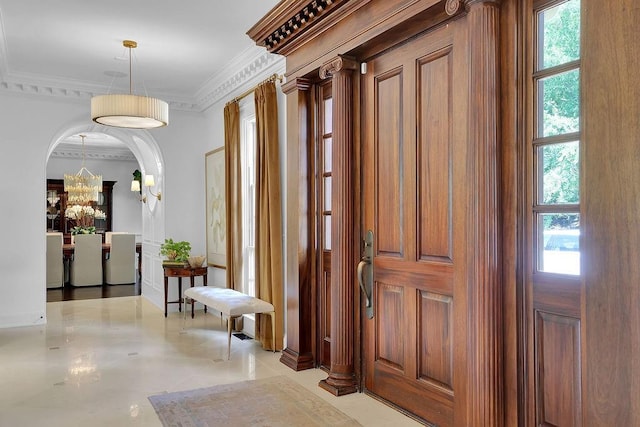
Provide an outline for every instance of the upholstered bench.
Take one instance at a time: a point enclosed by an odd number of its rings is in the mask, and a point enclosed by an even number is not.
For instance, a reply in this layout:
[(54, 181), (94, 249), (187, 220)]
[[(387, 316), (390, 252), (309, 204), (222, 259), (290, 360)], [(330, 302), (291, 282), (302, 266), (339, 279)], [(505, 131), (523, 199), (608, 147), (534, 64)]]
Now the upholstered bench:
[(242, 316), (243, 314), (260, 313), (270, 314), (271, 318), (272, 332), (272, 337), (275, 337), (275, 313), (274, 306), (270, 303), (232, 289), (207, 286), (199, 286), (186, 289), (184, 293), (185, 299), (188, 298), (201, 303), (217, 311), (221, 312), (222, 315), (227, 317), (228, 327), (228, 360), (230, 357), (230, 350), (232, 327), (232, 319)]

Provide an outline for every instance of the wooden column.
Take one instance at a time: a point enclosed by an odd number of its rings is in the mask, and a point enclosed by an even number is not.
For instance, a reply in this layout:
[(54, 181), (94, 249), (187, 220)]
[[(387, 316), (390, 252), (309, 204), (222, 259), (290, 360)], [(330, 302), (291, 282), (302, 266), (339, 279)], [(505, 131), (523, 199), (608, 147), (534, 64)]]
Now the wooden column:
[(313, 225), (312, 193), (313, 177), (309, 167), (312, 163), (309, 158), (312, 154), (308, 124), (310, 119), (310, 80), (302, 78), (296, 78), (281, 86), (287, 97), (287, 169), (289, 178), (286, 187), (287, 209), (286, 216), (288, 224), (298, 224), (298, 227), (288, 227), (286, 251), (286, 256), (289, 261), (285, 272), (287, 323), (287, 341), (280, 362), (297, 371), (314, 367), (313, 344), (313, 304), (314, 256), (312, 251)]
[(469, 245), (475, 250), (469, 251), (467, 260), (468, 270), (469, 331), (468, 348), (469, 386), (467, 390), (468, 425), (481, 426), (503, 426), (502, 301), (500, 259), (500, 217), (498, 150), (500, 86), (499, 71), (499, 31), (500, 9), (499, 0), (466, 0), (468, 26), (470, 85), (468, 157), (468, 168), (471, 179), (467, 222), (469, 227)]
[(319, 73), (321, 78), (332, 77), (333, 119), (332, 188), (332, 224), (331, 237), (332, 245), (331, 268), (331, 365), (328, 378), (320, 382), (319, 386), (337, 396), (352, 393), (357, 391), (354, 369), (354, 272), (353, 257), (354, 249), (353, 242), (349, 237), (354, 233), (354, 208), (351, 195), (354, 189), (353, 146), (353, 74), (359, 65), (351, 59), (339, 56), (322, 66)]

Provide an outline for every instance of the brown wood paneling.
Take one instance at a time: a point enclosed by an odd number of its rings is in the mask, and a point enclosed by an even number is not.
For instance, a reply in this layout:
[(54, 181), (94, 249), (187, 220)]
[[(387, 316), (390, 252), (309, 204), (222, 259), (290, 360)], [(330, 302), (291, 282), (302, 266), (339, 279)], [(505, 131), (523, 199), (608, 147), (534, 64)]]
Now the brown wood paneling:
[[(287, 73), (307, 73), (336, 55), (357, 48), (367, 41), (388, 31), (402, 28), (404, 22), (419, 15), (426, 10), (432, 15), (437, 15), (438, 19), (428, 19), (421, 17), (422, 29), (426, 29), (426, 24), (435, 25), (449, 17), (444, 13), (444, 0), (400, 0), (390, 1), (348, 0), (338, 10), (324, 19), (318, 20), (311, 26), (306, 26), (303, 31), (293, 32), (270, 51), (287, 56)], [(258, 37), (262, 34), (274, 31), (286, 23), (286, 18), (268, 15), (251, 30), (251, 37), (258, 43), (263, 43)]]
[(378, 231), (377, 240), (378, 255), (402, 257), (402, 205), (400, 182), (403, 165), (400, 153), (403, 138), (401, 128), (403, 116), (402, 93), (403, 86), (401, 69), (396, 69), (377, 78), (375, 83), (376, 101), (376, 115), (377, 137), (376, 144), (378, 156), (376, 163), (380, 178), (376, 183), (377, 198), (376, 196), (377, 210), (376, 227)]
[(418, 203), (420, 220), (417, 224), (418, 246), (418, 259), (438, 259), (451, 262), (451, 231), (452, 183), (450, 149), (450, 115), (452, 91), (451, 49), (447, 48), (421, 59), (417, 60), (418, 74), (418, 86), (429, 90), (418, 90), (418, 138), (417, 145), (418, 167)]
[(581, 245), (583, 282), (584, 360), (585, 426), (640, 426), (640, 153), (640, 41), (638, 25), (640, 21), (640, 5), (637, 0), (618, 0), (614, 1), (582, 0), (582, 93), (583, 151), (579, 154), (583, 162), (581, 196), (583, 201), (581, 215), (584, 235)]
[(579, 278), (562, 277), (562, 279), (556, 275), (540, 273), (535, 275), (535, 284), (532, 291), (534, 309), (538, 309), (550, 312), (559, 313), (568, 316), (579, 318), (581, 313), (580, 307), (581, 301), (581, 282)]
[(452, 339), (453, 333), (453, 299), (449, 296), (441, 295), (429, 292), (419, 292), (418, 303), (418, 329), (417, 334), (419, 341), (418, 345), (419, 355), (419, 366), (418, 370), (420, 379), (429, 382), (434, 382), (438, 385), (444, 387), (452, 392), (453, 362), (453, 343)]
[[(415, 59), (435, 51), (433, 44), (440, 44), (440, 48), (454, 45), (453, 76), (452, 135), (453, 192), (452, 199), (452, 258), (458, 262), (449, 272), (452, 279), (446, 280), (438, 263), (418, 261), (417, 223), (423, 221), (416, 203), (419, 186), (416, 139), (417, 122), (415, 75), (403, 82), (401, 103), (403, 109), (398, 127), (401, 135), (398, 162), (405, 162), (397, 170), (400, 200), (397, 240), (401, 257), (382, 257), (386, 260), (404, 260), (413, 265), (399, 268), (388, 275), (411, 278), (412, 282), (390, 281), (393, 286), (404, 286), (405, 305), (396, 322), (406, 330), (404, 366), (407, 375), (398, 375), (398, 369), (368, 359), (377, 346), (376, 331), (371, 325), (378, 321), (363, 319), (363, 350), (365, 385), (372, 392), (438, 425), (501, 425), (501, 333), (502, 329), (500, 279), (497, 274), (500, 250), (497, 222), (499, 217), (498, 195), (497, 140), (498, 28), (497, 19), (500, 1), (406, 0), (391, 2), (368, 0), (353, 0), (315, 26), (296, 34), (279, 52), (287, 56), (287, 78), (311, 72), (336, 55), (351, 51), (368, 52), (376, 57), (359, 57), (375, 70), (378, 56), (390, 58), (405, 55), (404, 73), (417, 73)], [(437, 293), (451, 284), (448, 295), (455, 295), (453, 369), (461, 374), (453, 376), (455, 396), (417, 380), (418, 355), (416, 337), (417, 288)], [(382, 179), (396, 179), (396, 176), (383, 176), (369, 157), (379, 154), (370, 145), (377, 137), (377, 118), (371, 109), (375, 102), (369, 73), (362, 79), (363, 87), (362, 168), (355, 171), (355, 176), (362, 172), (362, 196), (362, 230), (375, 229), (379, 244), (379, 231), (390, 225), (372, 218), (370, 210), (389, 208), (390, 202), (370, 205), (379, 194), (368, 191), (377, 187), (379, 181), (371, 182), (370, 170)], [(351, 256), (341, 252), (331, 283), (353, 284), (353, 274), (349, 275)], [(333, 304), (343, 316), (357, 312), (353, 298), (341, 288), (331, 298), (345, 301)], [(464, 14), (436, 28), (445, 19), (443, 9), (455, 6)], [(332, 323), (332, 328), (347, 337), (350, 325), (341, 317), (339, 327)], [(429, 281), (419, 277), (433, 267), (437, 290), (432, 289)], [(346, 191), (334, 209), (351, 209)], [(348, 371), (348, 349), (340, 348), (341, 364)], [(359, 234), (340, 229), (343, 239)], [(380, 43), (383, 34), (398, 38)], [(267, 25), (275, 29), (283, 22), (273, 22)], [(352, 341), (346, 340), (339, 345), (350, 345)], [(339, 381), (339, 374), (329, 377)], [(406, 22), (414, 31), (406, 30)], [(376, 246), (376, 254), (383, 253)]]
[(522, 120), (524, 116), (523, 85), (513, 82), (524, 82), (523, 73), (524, 52), (521, 45), (522, 17), (523, 1), (502, 1), (500, 23), (501, 54), (500, 59), (501, 87), (501, 138), (500, 147), (502, 223), (501, 231), (502, 239), (502, 263), (504, 330), (504, 365), (505, 377), (504, 390), (505, 426), (524, 426), (524, 409), (527, 395), (524, 388), (525, 370), (523, 361), (526, 336), (524, 325), (525, 315), (522, 304), (524, 300), (523, 277), (523, 250), (520, 240), (523, 232), (522, 221), (517, 220), (523, 216), (525, 195), (524, 162), (523, 152), (525, 147)]
[(537, 417), (536, 425), (545, 426), (581, 426), (581, 391), (580, 332), (580, 319), (536, 311), (535, 331), (537, 386), (538, 393), (536, 397)]
[(453, 286), (453, 275), (454, 269), (451, 264), (424, 262), (408, 265), (401, 260), (390, 258), (378, 257), (375, 262), (376, 277), (381, 281), (388, 283), (411, 283), (413, 286), (427, 288), (432, 291), (444, 294), (451, 294)]
[(321, 338), (320, 358), (319, 365), (324, 368), (329, 369), (331, 362), (331, 308), (331, 288), (330, 284), (331, 280), (331, 276), (330, 271), (323, 274), (320, 286), (321, 290), (320, 295), (320, 302), (319, 306), (320, 314), (320, 320), (319, 331)]
[(403, 290), (405, 288), (388, 284), (378, 282), (376, 285), (376, 309), (377, 316), (376, 327), (380, 338), (377, 343), (377, 354), (375, 357), (376, 361), (380, 362), (399, 370), (403, 370), (404, 362), (404, 342), (406, 330), (402, 314), (404, 310), (405, 300)]
[(287, 303), (287, 341), (280, 360), (284, 364), (295, 370), (309, 369), (315, 366), (315, 284), (315, 247), (313, 227), (313, 218), (314, 206), (312, 184), (313, 168), (312, 155), (309, 149), (310, 134), (308, 121), (313, 116), (310, 112), (310, 80), (303, 78), (290, 80), (282, 89), (287, 95), (287, 121), (288, 125), (286, 158), (287, 170), (299, 179), (287, 180), (286, 187), (287, 208), (286, 217), (287, 224), (296, 224), (286, 232), (286, 256), (288, 260), (286, 264), (285, 276)]

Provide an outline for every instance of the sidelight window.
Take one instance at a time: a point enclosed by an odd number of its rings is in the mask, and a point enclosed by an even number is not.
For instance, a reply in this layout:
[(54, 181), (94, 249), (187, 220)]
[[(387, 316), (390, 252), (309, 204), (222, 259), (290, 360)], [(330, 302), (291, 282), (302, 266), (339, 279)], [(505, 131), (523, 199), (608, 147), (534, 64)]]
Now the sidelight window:
[(534, 69), (533, 74), (534, 116), (532, 149), (533, 169), (533, 223), (536, 270), (540, 272), (575, 275), (580, 274), (580, 162), (581, 127), (580, 118), (580, 0), (554, 2), (544, 1), (535, 11)]

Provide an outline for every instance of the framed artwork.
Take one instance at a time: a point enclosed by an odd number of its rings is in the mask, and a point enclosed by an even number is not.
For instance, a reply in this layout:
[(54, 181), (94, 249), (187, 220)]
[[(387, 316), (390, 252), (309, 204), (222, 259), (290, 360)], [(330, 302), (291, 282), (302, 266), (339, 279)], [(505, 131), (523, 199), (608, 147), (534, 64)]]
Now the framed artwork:
[(221, 147), (205, 154), (206, 202), (207, 265), (222, 268), (226, 268), (226, 211), (225, 188), (225, 166), (224, 147)]

